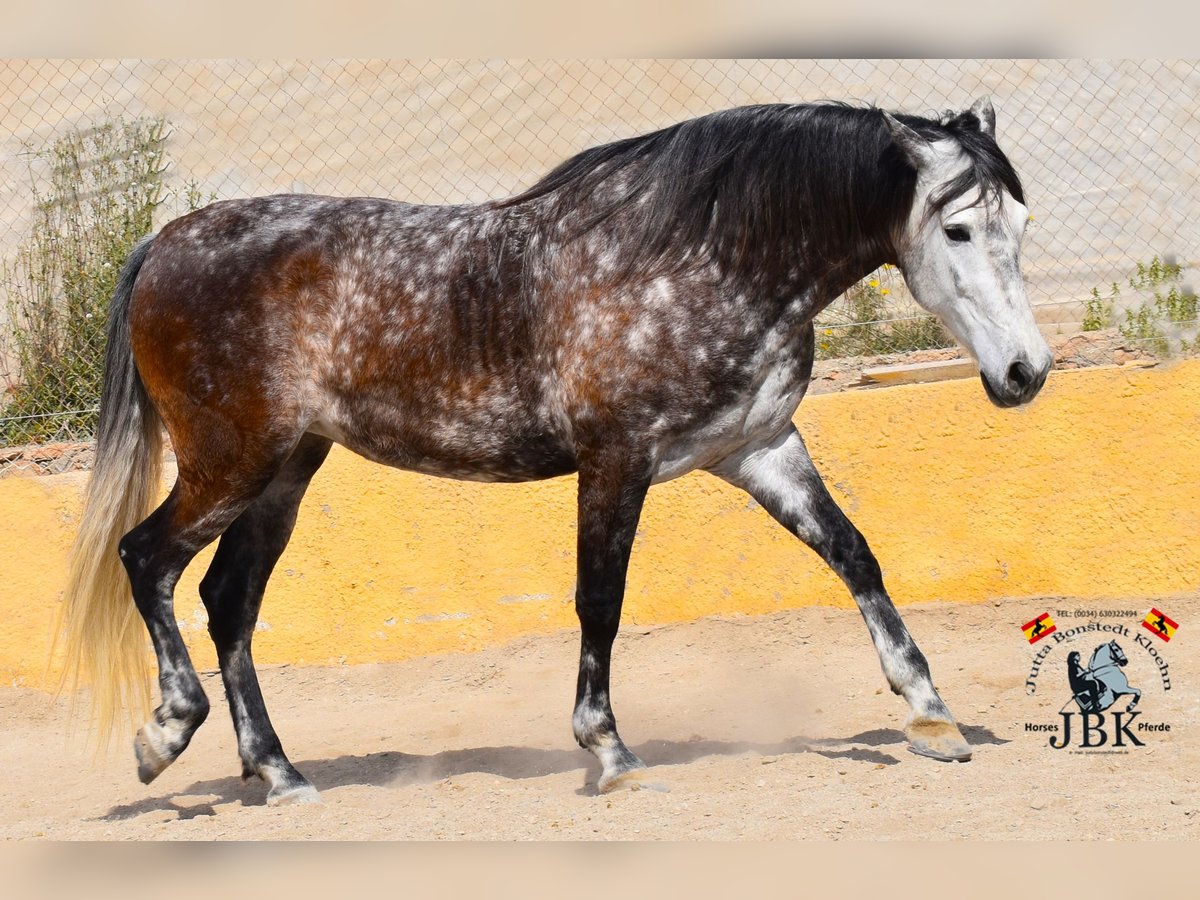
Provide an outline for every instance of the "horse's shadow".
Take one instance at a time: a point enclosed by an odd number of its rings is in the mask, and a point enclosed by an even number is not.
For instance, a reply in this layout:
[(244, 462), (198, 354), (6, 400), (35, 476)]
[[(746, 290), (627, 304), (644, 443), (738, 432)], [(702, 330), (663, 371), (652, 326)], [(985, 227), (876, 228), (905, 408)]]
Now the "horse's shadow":
[[(502, 746), (461, 749), (425, 755), (389, 751), (300, 761), (296, 766), (321, 790), (354, 785), (393, 787), (432, 783), (463, 774), (482, 773), (517, 780), (583, 770), (584, 784), (576, 793), (592, 795), (601, 770), (595, 758), (585, 751)], [(845, 738), (833, 739), (790, 738), (776, 743), (726, 741), (696, 739), (685, 741), (651, 740), (631, 749), (650, 766), (687, 764), (705, 757), (755, 753), (766, 756), (812, 753), (831, 759), (841, 759), (892, 766), (901, 760), (874, 747), (905, 746), (904, 733), (895, 729), (874, 729)], [(262, 805), (267, 787), (257, 780), (244, 782), (237, 776), (195, 782), (176, 794), (143, 799), (133, 803), (115, 806), (97, 820), (117, 822), (160, 810), (174, 811), (183, 819), (215, 814), (215, 805), (239, 801), (246, 805)], [(998, 745), (1009, 743), (984, 727), (962, 726), (962, 732), (970, 743)], [(211, 798), (197, 804), (179, 805), (175, 798), (192, 796)]]

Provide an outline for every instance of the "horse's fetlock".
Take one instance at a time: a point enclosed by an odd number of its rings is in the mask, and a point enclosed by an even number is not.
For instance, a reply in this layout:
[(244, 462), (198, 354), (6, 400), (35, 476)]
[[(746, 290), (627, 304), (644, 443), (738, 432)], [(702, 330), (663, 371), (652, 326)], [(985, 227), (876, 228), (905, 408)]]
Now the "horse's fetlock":
[(577, 720), (573, 725), (573, 731), (574, 737), (577, 743), (581, 748), (588, 749), (595, 745), (598, 734), (597, 730), (593, 727), (589, 726), (581, 726)]
[(171, 723), (177, 723), (187, 732), (193, 731), (205, 722), (211, 710), (211, 703), (201, 689), (181, 700), (162, 704), (155, 710), (154, 717), (156, 722), (163, 727)]
[(585, 749), (593, 749), (601, 743), (606, 736), (615, 732), (615, 722), (610, 714), (602, 710), (586, 706), (582, 706), (576, 709), (572, 720), (574, 736), (579, 745)]

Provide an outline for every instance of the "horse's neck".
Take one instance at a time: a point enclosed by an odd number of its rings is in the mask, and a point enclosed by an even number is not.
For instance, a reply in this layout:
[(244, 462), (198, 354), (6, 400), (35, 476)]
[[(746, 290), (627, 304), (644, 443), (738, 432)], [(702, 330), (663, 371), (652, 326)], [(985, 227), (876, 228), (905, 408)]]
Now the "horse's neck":
[[(796, 297), (811, 296), (813, 317), (858, 282), (888, 262), (894, 262), (889, 240), (882, 233), (866, 233), (872, 228), (882, 228), (881, 221), (860, 211), (855, 218), (866, 223), (856, 234), (855, 245), (831, 248), (815, 238), (805, 239), (804, 231), (817, 236), (828, 226), (816, 213), (811, 221), (802, 222), (784, 217), (779, 222), (799, 229), (799, 233), (784, 237), (791, 250), (790, 259), (777, 259), (775, 247), (758, 247), (754, 264), (741, 273), (724, 272), (728, 288), (744, 294), (781, 300), (790, 304)], [(617, 211), (600, 226), (618, 246), (624, 244), (627, 251), (635, 253), (644, 239), (643, 202)], [(638, 170), (634, 169), (600, 184), (588, 202), (602, 208), (622, 197)], [(717, 252), (709, 242), (712, 234), (703, 236), (701, 246), (681, 243), (673, 252), (691, 259), (721, 266)], [(853, 178), (852, 173), (830, 173), (830, 178)], [(842, 209), (827, 215), (846, 214)], [(559, 222), (552, 222), (552, 228), (560, 228)], [(835, 231), (844, 232), (848, 229), (838, 227)], [(549, 203), (547, 210), (556, 209)]]
[(780, 286), (779, 296), (796, 296), (805, 295), (810, 298), (811, 307), (808, 311), (810, 317), (816, 316), (861, 280), (881, 267), (887, 261), (882, 258), (875, 258), (845, 263), (806, 273), (794, 283)]
[[(880, 235), (862, 235), (857, 246), (838, 247), (836, 252), (807, 242), (798, 234), (793, 239), (794, 265), (781, 266), (777, 260), (766, 258), (767, 248), (763, 249), (760, 271), (773, 273), (773, 283), (760, 283), (759, 288), (771, 296), (790, 297), (803, 293), (812, 295), (814, 303), (814, 316), (860, 281), (886, 264), (895, 261)], [(820, 222), (814, 222), (807, 227), (820, 229)]]

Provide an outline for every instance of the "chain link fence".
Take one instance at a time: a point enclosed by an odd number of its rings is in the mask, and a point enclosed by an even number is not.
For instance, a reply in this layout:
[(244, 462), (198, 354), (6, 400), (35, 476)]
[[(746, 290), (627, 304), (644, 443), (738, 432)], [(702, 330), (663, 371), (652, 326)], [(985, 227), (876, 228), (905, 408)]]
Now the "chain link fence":
[[(212, 199), (285, 192), (383, 196), (423, 203), (475, 202), (514, 193), (578, 150), (737, 104), (837, 99), (924, 114), (963, 108), (979, 95), (991, 95), (998, 113), (998, 139), (1023, 177), (1032, 215), (1023, 262), (1037, 319), (1065, 367), (1196, 352), (1196, 299), (1190, 283), (1200, 245), (1200, 64), (1194, 61), (842, 60), (460, 61), (215, 61), (11, 60), (0, 62), (0, 249), (5, 303), (0, 311), (0, 471), (61, 471), (87, 462), (102, 348), (104, 310), (120, 263), (139, 234)], [(819, 369), (842, 372), (888, 362), (961, 357), (944, 331), (912, 303), (897, 272), (886, 268), (867, 277), (818, 320)]]

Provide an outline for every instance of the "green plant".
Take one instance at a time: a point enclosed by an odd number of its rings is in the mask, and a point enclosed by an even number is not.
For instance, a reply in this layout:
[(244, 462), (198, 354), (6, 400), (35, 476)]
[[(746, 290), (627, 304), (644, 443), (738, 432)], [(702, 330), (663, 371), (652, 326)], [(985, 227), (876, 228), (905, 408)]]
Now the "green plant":
[(1154, 289), (1162, 285), (1178, 282), (1181, 278), (1183, 267), (1172, 261), (1162, 261), (1156, 255), (1149, 264), (1137, 263), (1135, 275), (1129, 278), (1129, 284), (1131, 288), (1141, 291)]
[(1127, 279), (1129, 289), (1148, 297), (1135, 308), (1125, 309), (1123, 321), (1117, 322), (1115, 312), (1116, 304), (1121, 295), (1121, 287), (1114, 281), (1106, 297), (1093, 287), (1091, 298), (1086, 305), (1083, 327), (1085, 332), (1115, 325), (1123, 337), (1160, 356), (1167, 356), (1176, 350), (1181, 353), (1196, 352), (1198, 342), (1195, 337), (1189, 342), (1183, 334), (1189, 327), (1194, 331), (1197, 321), (1198, 304), (1196, 294), (1182, 283), (1183, 266), (1169, 260), (1165, 261), (1156, 256), (1147, 264), (1138, 262), (1135, 273)]
[(892, 299), (891, 281), (895, 276), (892, 266), (886, 266), (881, 270), (860, 281), (847, 291), (842, 302), (822, 316), (816, 323), (817, 339), (816, 356), (820, 359), (883, 354), (954, 346), (955, 340), (934, 317), (924, 313), (898, 314)]
[(1112, 325), (1115, 299), (1119, 294), (1119, 286), (1114, 282), (1111, 287), (1111, 295), (1107, 298), (1102, 297), (1098, 288), (1094, 287), (1086, 304), (1085, 313), (1082, 323), (1082, 330), (1086, 332), (1099, 331)]
[[(8, 320), (6, 355), (17, 370), (0, 414), (0, 444), (37, 442), (58, 436), (85, 437), (93, 432), (101, 383), (107, 306), (125, 259), (138, 239), (152, 230), (155, 211), (165, 200), (165, 121), (159, 118), (132, 121), (117, 120), (57, 137), (48, 148), (31, 152), (31, 177), (35, 208), (29, 236), (3, 270)], [(190, 184), (184, 198), (190, 210), (199, 207), (202, 197), (194, 184)]]

